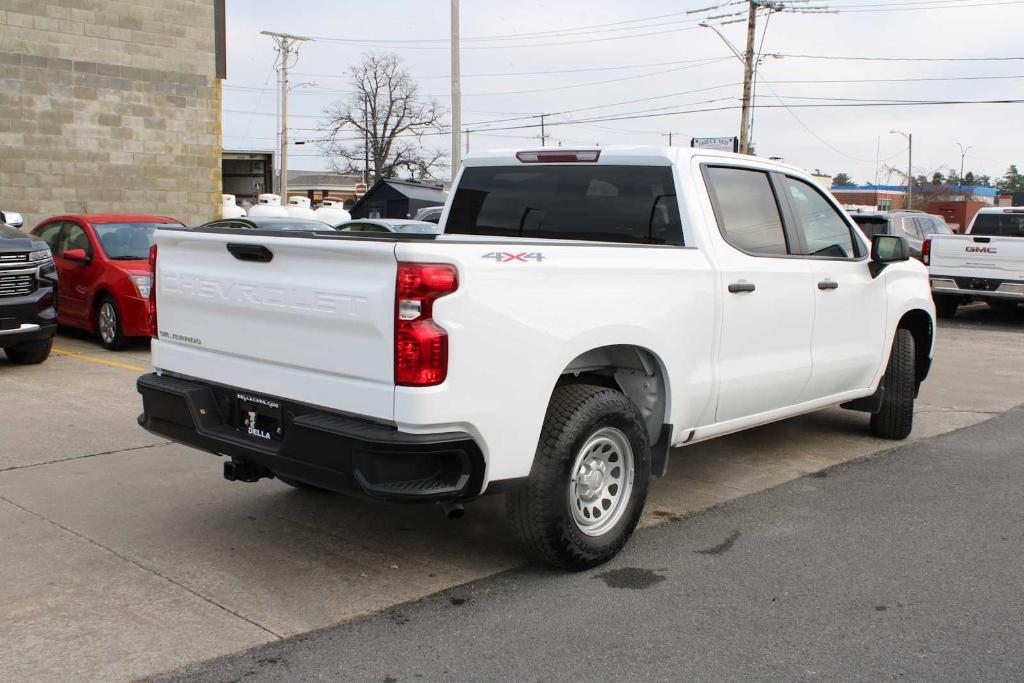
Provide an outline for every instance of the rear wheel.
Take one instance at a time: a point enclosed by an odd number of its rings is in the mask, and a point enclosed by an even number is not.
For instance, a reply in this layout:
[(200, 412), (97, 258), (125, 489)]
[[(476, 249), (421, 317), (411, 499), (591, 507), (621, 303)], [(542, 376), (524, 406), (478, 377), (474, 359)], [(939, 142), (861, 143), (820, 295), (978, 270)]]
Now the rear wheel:
[(938, 296), (934, 298), (937, 314), (939, 318), (951, 318), (955, 316), (960, 303), (958, 298), (951, 296)]
[(905, 327), (897, 330), (882, 384), (884, 390), (881, 409), (871, 417), (870, 426), (872, 434), (882, 438), (902, 440), (912, 432), (915, 385), (915, 347), (913, 335)]
[(17, 364), (38, 364), (44, 362), (50, 354), (53, 341), (52, 337), (49, 339), (24, 343), (17, 346), (7, 347), (4, 350), (11, 362)]
[(988, 306), (997, 311), (1011, 311), (1017, 308), (1017, 302), (1012, 300), (1000, 299), (987, 299), (986, 302)]
[(96, 313), (96, 328), (101, 344), (109, 350), (122, 350), (128, 345), (129, 339), (123, 334), (123, 327), (119, 312), (113, 298), (105, 295), (100, 301)]
[(637, 526), (646, 498), (650, 473), (650, 457), (646, 427), (634, 404), (619, 391), (589, 385), (567, 385), (556, 389), (550, 402), (528, 483), (508, 497), (508, 508), (513, 534), (526, 551), (538, 559), (565, 569), (582, 570), (601, 564), (619, 552)]

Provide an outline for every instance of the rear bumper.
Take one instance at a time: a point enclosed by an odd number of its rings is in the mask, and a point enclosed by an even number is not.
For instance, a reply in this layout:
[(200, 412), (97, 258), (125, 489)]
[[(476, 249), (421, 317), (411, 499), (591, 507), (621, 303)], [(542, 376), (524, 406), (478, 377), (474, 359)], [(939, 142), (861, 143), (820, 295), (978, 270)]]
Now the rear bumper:
[(235, 399), (240, 389), (212, 385), (165, 375), (149, 374), (139, 377), (136, 385), (143, 399), (143, 410), (138, 423), (149, 431), (175, 441), (260, 468), (263, 477), (272, 474), (339, 492), (361, 494), (374, 499), (403, 502), (459, 500), (475, 497), (481, 491), (485, 464), (480, 449), (469, 435), (461, 432), (421, 435), (399, 432), (396, 427), (338, 414), (273, 397), (282, 405), (283, 438), (278, 441), (258, 440), (235, 426)]
[(996, 279), (938, 276), (931, 276), (930, 281), (933, 294), (942, 295), (966, 296), (983, 299), (988, 298), (1024, 301), (1024, 282), (1018, 281), (1008, 281)]

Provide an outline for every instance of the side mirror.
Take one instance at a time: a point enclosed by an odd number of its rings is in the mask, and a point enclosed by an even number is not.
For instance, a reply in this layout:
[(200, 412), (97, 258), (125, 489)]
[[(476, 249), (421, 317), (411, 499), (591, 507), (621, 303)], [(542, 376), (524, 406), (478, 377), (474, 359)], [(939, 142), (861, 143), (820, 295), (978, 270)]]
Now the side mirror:
[(75, 249), (71, 249), (66, 251), (62, 254), (63, 258), (69, 261), (84, 263), (88, 263), (90, 260), (85, 250), (81, 248), (77, 248)]
[(910, 260), (911, 250), (906, 238), (901, 236), (881, 234), (877, 234), (872, 237), (871, 256), (869, 267), (873, 278), (878, 276), (888, 264)]
[(23, 217), (20, 213), (12, 211), (5, 211), (7, 212), (2, 212), (3, 220), (12, 227), (17, 229), (23, 227), (24, 223)]

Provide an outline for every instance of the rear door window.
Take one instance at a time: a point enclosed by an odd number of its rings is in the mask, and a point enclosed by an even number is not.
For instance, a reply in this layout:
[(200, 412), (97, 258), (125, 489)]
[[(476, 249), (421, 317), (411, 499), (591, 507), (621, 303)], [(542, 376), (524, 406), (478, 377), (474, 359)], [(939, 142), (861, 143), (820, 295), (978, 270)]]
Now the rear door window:
[(788, 248), (779, 207), (767, 173), (748, 169), (709, 166), (705, 168), (705, 174), (720, 231), (727, 242), (742, 251), (755, 255), (767, 256), (788, 254)]
[(532, 165), (528, 167), (503, 166), (466, 168), (457, 187), (444, 231), (450, 234), (599, 241), (644, 244), (683, 245), (683, 234), (671, 167), (592, 165)]
[(919, 219), (911, 216), (906, 216), (902, 218), (903, 231), (906, 235), (913, 238), (920, 239), (922, 238), (922, 233), (920, 226)]
[(990, 236), (1024, 237), (1024, 213), (979, 213), (970, 231), (971, 235)]
[(952, 231), (948, 227), (943, 220), (932, 216), (918, 219), (924, 236), (935, 234), (952, 234)]

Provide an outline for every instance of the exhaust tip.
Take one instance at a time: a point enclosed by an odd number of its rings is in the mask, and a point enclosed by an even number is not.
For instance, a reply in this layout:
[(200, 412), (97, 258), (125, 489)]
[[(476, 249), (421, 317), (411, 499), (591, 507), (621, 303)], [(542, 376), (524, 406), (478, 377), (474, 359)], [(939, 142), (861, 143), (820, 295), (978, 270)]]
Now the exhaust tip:
[(451, 504), (447, 503), (442, 503), (441, 505), (443, 513), (448, 520), (456, 520), (464, 516), (465, 512), (464, 505), (456, 503)]

